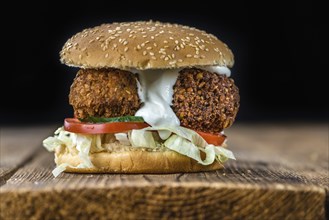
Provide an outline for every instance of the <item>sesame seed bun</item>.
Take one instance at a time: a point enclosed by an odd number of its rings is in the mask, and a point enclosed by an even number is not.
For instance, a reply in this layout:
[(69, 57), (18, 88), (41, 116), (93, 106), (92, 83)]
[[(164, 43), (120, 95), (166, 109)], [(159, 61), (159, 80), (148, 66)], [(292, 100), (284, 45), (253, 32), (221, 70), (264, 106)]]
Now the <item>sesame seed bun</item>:
[(179, 68), (183, 67), (213, 65), (232, 67), (234, 63), (234, 58), (232, 53), (226, 44), (213, 35), (191, 27), (174, 24), (155, 22), (151, 21), (147, 22), (139, 21), (141, 22), (132, 22), (105, 24), (88, 29), (76, 34), (66, 42), (60, 54), (62, 63), (72, 66), (83, 68), (111, 68), (128, 69), (133, 68), (141, 70), (148, 69)]
[[(147, 151), (139, 149), (132, 150), (130, 151), (126, 149), (121, 151), (105, 152), (92, 153), (88, 156), (95, 167), (89, 168), (75, 168), (67, 167), (65, 172), (88, 173), (167, 173), (190, 172), (194, 172), (216, 170), (223, 168), (221, 164), (216, 161), (213, 164), (206, 166), (200, 164), (196, 161), (190, 158), (170, 150), (162, 151)], [(60, 154), (56, 153), (55, 161), (57, 165), (65, 163), (69, 164), (73, 166), (77, 166), (82, 162), (80, 158), (77, 154), (72, 154), (67, 151)], [(122, 146), (122, 148), (127, 148), (127, 146)]]

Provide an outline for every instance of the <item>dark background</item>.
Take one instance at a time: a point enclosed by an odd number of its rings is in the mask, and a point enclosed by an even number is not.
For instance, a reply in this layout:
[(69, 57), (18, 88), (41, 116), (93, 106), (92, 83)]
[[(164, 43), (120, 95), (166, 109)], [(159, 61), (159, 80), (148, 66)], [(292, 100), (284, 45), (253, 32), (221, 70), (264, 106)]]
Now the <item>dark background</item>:
[(5, 21), (9, 28), (4, 35), (8, 37), (8, 43), (10, 47), (9, 60), (1, 74), (1, 91), (0, 124), (62, 123), (63, 118), (72, 116), (72, 110), (68, 103), (69, 88), (78, 69), (62, 65), (59, 61), (59, 52), (67, 39), (83, 29), (104, 23), (140, 20), (156, 20), (179, 23), (199, 28), (216, 35), (230, 47), (235, 55), (235, 65), (232, 70), (232, 76), (240, 89), (241, 107), (237, 120), (241, 122), (250, 121), (311, 121), (326, 122), (328, 118), (327, 81), (329, 53), (328, 42), (328, 24), (322, 13), (316, 11), (311, 1), (297, 1), (290, 4), (278, 1), (264, 4), (232, 1), (228, 2), (204, 1), (191, 1), (186, 2), (172, 1), (154, 1), (150, 3), (141, 1), (108, 3), (96, 2), (73, 4), (51, 4), (21, 5), (12, 12), (14, 16)]

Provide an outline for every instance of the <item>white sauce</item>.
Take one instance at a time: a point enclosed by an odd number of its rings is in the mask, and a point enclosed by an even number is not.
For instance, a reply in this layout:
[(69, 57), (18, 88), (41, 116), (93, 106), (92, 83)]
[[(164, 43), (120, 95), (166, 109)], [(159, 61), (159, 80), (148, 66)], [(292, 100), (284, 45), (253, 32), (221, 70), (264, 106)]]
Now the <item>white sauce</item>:
[(142, 107), (136, 112), (135, 116), (142, 116), (146, 122), (152, 126), (161, 126), (165, 125), (176, 126), (181, 125), (179, 120), (173, 111), (170, 106), (172, 104), (173, 88), (178, 76), (179, 69), (162, 69), (160, 70), (153, 70), (139, 71), (139, 80), (140, 84), (138, 89), (138, 93), (142, 102), (143, 102)]
[[(158, 70), (147, 70), (143, 71), (137, 70), (132, 70), (132, 72), (137, 72), (139, 76), (139, 82), (137, 82), (138, 88), (138, 94), (141, 101), (143, 103), (141, 108), (137, 111), (135, 115), (143, 117), (145, 121), (152, 126), (177, 126), (181, 125), (179, 120), (171, 108), (172, 103), (173, 91), (173, 87), (177, 79), (180, 69), (160, 69)], [(230, 75), (230, 71), (227, 67), (219, 66), (204, 66), (202, 67), (197, 67), (211, 72), (215, 72), (219, 74), (223, 74), (229, 77)], [(161, 138), (166, 138), (164, 137), (171, 135), (166, 133), (167, 134), (160, 134)]]
[(225, 76), (230, 77), (231, 73), (230, 69), (226, 67), (222, 66), (205, 66), (201, 67), (196, 67), (202, 69), (203, 69), (210, 72), (214, 72), (220, 74), (227, 75)]

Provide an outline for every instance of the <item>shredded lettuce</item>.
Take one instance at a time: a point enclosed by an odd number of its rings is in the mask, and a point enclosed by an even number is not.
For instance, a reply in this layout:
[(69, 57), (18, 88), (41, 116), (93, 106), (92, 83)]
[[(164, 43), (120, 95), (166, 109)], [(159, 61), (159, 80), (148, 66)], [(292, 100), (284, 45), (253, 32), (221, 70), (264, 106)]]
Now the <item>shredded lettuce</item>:
[(82, 161), (82, 164), (79, 165), (89, 168), (87, 167), (93, 167), (93, 165), (89, 157), (89, 153), (93, 139), (94, 138), (90, 137), (92, 135), (84, 135), (78, 134), (77, 137), (77, 144), (76, 148), (79, 152), (78, 156), (79, 156)]
[(43, 141), (43, 146), (49, 151), (54, 151), (57, 146), (64, 145), (65, 143), (60, 140), (56, 137), (49, 137), (44, 140)]
[(62, 163), (64, 164), (61, 164), (55, 168), (52, 172), (53, 176), (56, 177), (60, 175), (60, 174), (66, 170), (66, 167), (70, 166), (70, 165), (66, 163)]
[(116, 133), (115, 135), (116, 139), (121, 143), (119, 144), (130, 146), (131, 144), (128, 138), (128, 134), (126, 133)]
[(188, 140), (181, 137), (177, 135), (172, 135), (170, 138), (165, 141), (164, 145), (168, 148), (181, 154), (189, 157), (195, 160), (199, 163), (203, 165), (208, 165), (213, 163), (215, 159), (215, 153), (214, 146), (209, 145), (205, 147), (203, 151), (206, 155), (206, 158), (202, 161), (201, 156), (200, 149), (195, 145)]
[[(190, 129), (179, 126), (157, 126), (136, 130), (132, 130), (127, 133), (119, 133), (115, 134), (115, 137), (121, 144), (134, 147), (153, 148), (164, 147), (191, 158), (203, 165), (207, 165), (212, 164), (215, 160), (221, 163), (223, 163), (229, 159), (235, 159), (233, 153), (221, 146), (216, 146), (209, 144), (196, 132)], [(57, 147), (65, 146), (71, 149), (75, 149), (81, 161), (82, 162), (75, 167), (65, 163), (59, 165), (53, 170), (53, 174), (55, 177), (65, 170), (68, 166), (76, 168), (91, 168), (93, 165), (89, 157), (90, 151), (95, 152), (101, 151), (105, 149), (101, 140), (106, 140), (106, 134), (79, 134), (68, 132), (61, 127), (55, 131), (54, 137), (49, 137), (43, 141), (44, 147), (49, 151), (55, 151)]]
[(61, 164), (56, 167), (52, 172), (55, 177), (56, 177), (65, 170), (67, 166), (78, 168), (87, 168), (94, 167), (89, 157), (90, 149), (92, 145), (97, 148), (101, 148), (101, 140), (100, 135), (85, 135), (72, 133), (66, 131), (61, 127), (55, 131), (55, 136), (46, 138), (43, 142), (43, 146), (49, 151), (55, 151), (57, 147), (59, 147), (63, 145), (69, 148), (75, 147), (79, 153), (78, 154), (82, 162), (76, 167), (70, 165), (66, 163)]
[(141, 147), (152, 148), (156, 148), (157, 146), (157, 145), (153, 136), (153, 132), (142, 129), (139, 129), (141, 130), (132, 130), (130, 133), (130, 141), (132, 146), (135, 147)]
[[(232, 152), (220, 146), (216, 146), (209, 144), (196, 132), (190, 129), (179, 126), (171, 126), (165, 127), (155, 126), (137, 130), (133, 130), (130, 136), (130, 140), (133, 146), (135, 146), (137, 142), (139, 147), (150, 147), (149, 143), (154, 143), (154, 135), (149, 135), (150, 131), (167, 131), (173, 133), (164, 143), (164, 146), (172, 150), (189, 157), (195, 160), (199, 163), (203, 165), (207, 165), (211, 164), (216, 160), (222, 163), (229, 159), (235, 159), (235, 158)], [(201, 159), (201, 152), (205, 153), (205, 159)]]

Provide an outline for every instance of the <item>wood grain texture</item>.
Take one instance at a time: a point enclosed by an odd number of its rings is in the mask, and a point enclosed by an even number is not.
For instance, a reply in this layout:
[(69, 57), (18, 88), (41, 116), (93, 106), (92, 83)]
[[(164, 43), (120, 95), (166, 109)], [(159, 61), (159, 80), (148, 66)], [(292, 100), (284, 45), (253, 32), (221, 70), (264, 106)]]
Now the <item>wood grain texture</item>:
[[(40, 138), (45, 137), (50, 134), (54, 129), (53, 125), (50, 127), (43, 127), (35, 128), (31, 129), (30, 127), (16, 128), (0, 128), (0, 186), (4, 184), (9, 177), (21, 166), (32, 158), (34, 153), (40, 146)], [(33, 138), (36, 136), (38, 138)]]
[[(75, 216), (80, 219), (106, 219), (111, 218), (138, 219), (178, 219), (182, 218), (193, 219), (325, 219), (325, 203), (329, 185), (328, 168), (328, 139), (327, 126), (313, 126), (311, 130), (306, 126), (289, 126), (239, 125), (226, 132), (230, 139), (229, 143), (238, 158), (238, 161), (229, 162), (224, 170), (210, 172), (183, 174), (153, 175), (127, 175), (63, 174), (57, 178), (52, 178), (51, 171), (54, 167), (53, 155), (40, 148), (29, 162), (16, 171), (0, 189), (0, 218), (7, 219), (13, 218), (22, 219), (26, 218), (45, 219), (61, 219)], [(36, 133), (34, 139), (41, 139)]]

